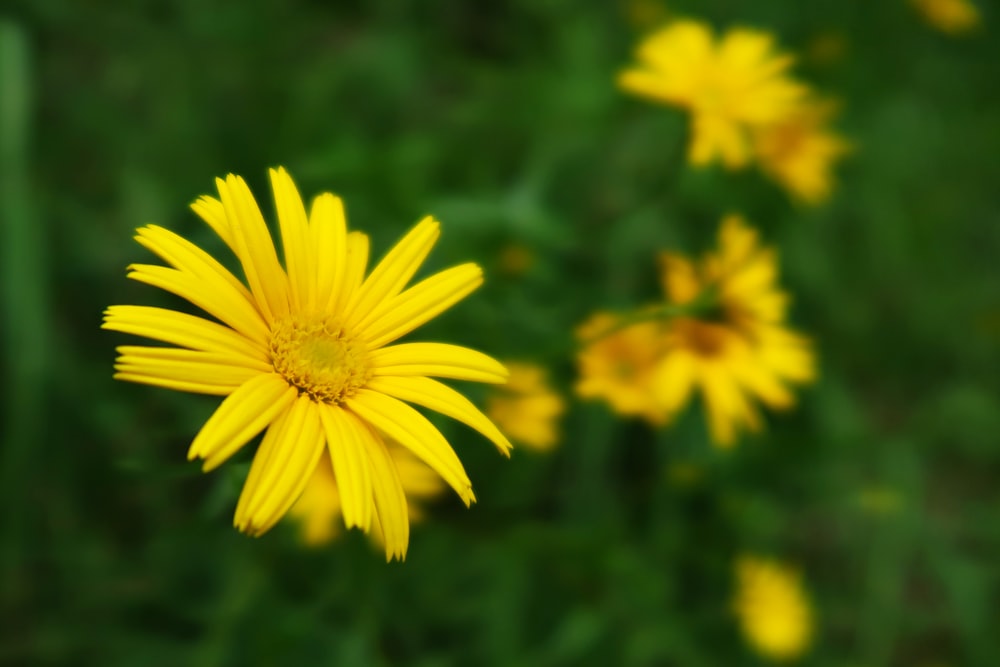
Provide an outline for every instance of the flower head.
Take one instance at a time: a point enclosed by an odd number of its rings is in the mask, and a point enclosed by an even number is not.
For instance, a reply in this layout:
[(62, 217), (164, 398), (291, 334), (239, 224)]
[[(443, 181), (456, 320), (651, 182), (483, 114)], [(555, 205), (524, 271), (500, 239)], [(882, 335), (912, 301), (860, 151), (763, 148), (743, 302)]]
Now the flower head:
[(580, 330), (585, 344), (578, 357), (581, 378), (575, 388), (581, 397), (604, 397), (618, 414), (644, 417), (654, 425), (663, 425), (683, 409), (695, 391), (702, 392), (713, 441), (723, 447), (734, 445), (740, 427), (756, 430), (761, 426), (755, 399), (775, 409), (791, 408), (795, 400), (789, 385), (812, 381), (815, 375), (813, 354), (810, 340), (784, 327), (788, 296), (777, 288), (777, 261), (773, 250), (758, 247), (757, 233), (736, 215), (725, 218), (719, 235), (720, 249), (697, 263), (675, 253), (661, 253), (662, 280), (667, 303), (645, 308), (625, 317), (598, 314)]
[(821, 203), (830, 196), (832, 178), (831, 171), (835, 162), (851, 150), (850, 145), (825, 126), (834, 109), (832, 104), (811, 99), (804, 102), (789, 116), (776, 123), (758, 128), (754, 133), (754, 144), (756, 156), (763, 172), (786, 189), (795, 198), (804, 203), (813, 205)]
[(981, 16), (976, 6), (967, 0), (911, 0), (913, 5), (929, 25), (945, 33), (953, 35), (959, 35), (970, 32), (979, 26), (981, 22)]
[(282, 265), (257, 203), (243, 179), (233, 175), (216, 181), (219, 197), (203, 196), (191, 206), (234, 253), (247, 280), (244, 284), (204, 250), (166, 229), (151, 224), (138, 230), (137, 241), (171, 266), (131, 265), (129, 277), (178, 295), (207, 313), (213, 320), (152, 306), (110, 306), (103, 327), (154, 339), (176, 347), (121, 346), (115, 378), (191, 392), (227, 396), (193, 441), (187, 456), (204, 460), (204, 471), (215, 469), (265, 430), (237, 505), (233, 524), (242, 531), (258, 536), (271, 528), (299, 498), (324, 455), (328, 454), (340, 494), (345, 525), (368, 531), (376, 519), (384, 529), (387, 557), (405, 557), (409, 526), (405, 494), (394, 459), (384, 443), (383, 434), (399, 442), (439, 474), (467, 505), (474, 501), (470, 480), (455, 452), (436, 428), (407, 402), (445, 414), (475, 428), (506, 454), (511, 444), (467, 398), (431, 377), (502, 383), (508, 374), (500, 363), (475, 350), (441, 343), (393, 343), (465, 297), (482, 283), (482, 271), (474, 263), (455, 266), (407, 287), (439, 236), (439, 224), (429, 216), (416, 225), (366, 276), (370, 240), (361, 232), (348, 232), (341, 200), (328, 192), (315, 198), (308, 213), (290, 176), (282, 168), (270, 172), (285, 259)]
[(734, 610), (737, 615), (743, 633), (748, 642), (763, 656), (776, 660), (792, 660), (803, 654), (812, 640), (814, 620), (809, 601), (802, 587), (800, 575), (786, 566), (775, 561), (751, 556), (743, 556), (736, 561), (737, 590), (734, 602)]
[(559, 442), (557, 421), (565, 411), (565, 403), (562, 397), (550, 388), (545, 369), (533, 364), (509, 361), (506, 365), (510, 374), (507, 383), (493, 392), (487, 400), (486, 413), (511, 439), (533, 449), (549, 450)]
[(776, 286), (778, 272), (775, 251), (759, 247), (757, 233), (736, 215), (724, 219), (719, 235), (719, 252), (708, 254), (699, 265), (671, 252), (661, 254), (662, 283), (669, 303), (678, 306), (693, 303), (707, 292), (715, 303), (710, 310), (671, 319), (665, 353), (656, 370), (655, 390), (664, 409), (673, 414), (684, 406), (695, 389), (701, 390), (708, 414), (712, 439), (722, 447), (734, 444), (739, 426), (757, 430), (761, 423), (753, 398), (779, 410), (793, 406), (795, 401), (788, 385), (812, 381), (815, 377), (814, 360), (810, 341), (784, 327), (788, 296)]
[(747, 164), (751, 156), (749, 129), (755, 126), (774, 123), (784, 118), (804, 94), (805, 88), (785, 75), (793, 61), (790, 57), (774, 50), (771, 36), (763, 32), (740, 28), (730, 30), (717, 42), (708, 25), (693, 20), (679, 20), (652, 34), (641, 43), (636, 54), (638, 64), (624, 71), (619, 78), (619, 85), (628, 92), (689, 111), (691, 119), (691, 135), (688, 158), (693, 165), (704, 166), (720, 158), (727, 168), (740, 168)]
[[(299, 498), (289, 511), (288, 516), (299, 523), (303, 541), (309, 546), (319, 546), (327, 543), (339, 536), (343, 510), (340, 493), (329, 454), (324, 452), (315, 470)], [(440, 494), (445, 489), (440, 477), (409, 450), (388, 439), (386, 444), (407, 499), (409, 519), (416, 522), (422, 518), (423, 512), (417, 501), (428, 500)], [(370, 534), (375, 541), (384, 546), (386, 542), (377, 513), (372, 516), (372, 528)]]

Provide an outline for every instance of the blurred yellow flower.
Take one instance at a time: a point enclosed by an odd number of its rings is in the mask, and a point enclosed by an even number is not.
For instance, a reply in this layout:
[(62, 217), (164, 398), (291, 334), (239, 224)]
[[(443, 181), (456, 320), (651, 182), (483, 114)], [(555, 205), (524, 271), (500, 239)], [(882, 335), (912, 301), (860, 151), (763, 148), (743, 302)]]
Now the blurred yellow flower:
[(533, 364), (514, 362), (505, 362), (509, 375), (507, 383), (493, 391), (486, 402), (486, 413), (512, 440), (533, 449), (548, 450), (559, 442), (558, 422), (565, 409), (565, 401), (549, 385), (545, 369)]
[(669, 252), (661, 255), (662, 283), (669, 303), (676, 305), (696, 303), (707, 291), (716, 305), (707, 313), (676, 317), (670, 321), (665, 354), (656, 368), (654, 385), (658, 403), (671, 415), (682, 409), (695, 389), (701, 390), (709, 418), (709, 427), (714, 442), (725, 448), (735, 443), (738, 426), (758, 430), (761, 422), (752, 399), (756, 398), (775, 409), (791, 408), (796, 400), (787, 385), (813, 381), (815, 376), (814, 359), (810, 340), (784, 327), (788, 296), (776, 286), (778, 271), (775, 251), (758, 245), (758, 234), (737, 215), (724, 218), (719, 234), (719, 252), (707, 254), (699, 266), (681, 256)]
[(653, 390), (657, 368), (666, 350), (665, 323), (658, 321), (648, 321), (621, 327), (622, 318), (608, 313), (597, 313), (578, 328), (577, 335), (582, 344), (577, 360), (580, 378), (574, 387), (577, 395), (585, 399), (602, 398), (620, 415), (642, 417), (654, 425), (664, 425), (669, 415)]
[[(310, 546), (318, 546), (329, 542), (340, 535), (343, 508), (329, 453), (324, 452), (315, 471), (309, 480), (302, 494), (289, 511), (288, 516), (299, 523), (303, 541)], [(419, 521), (424, 514), (416, 501), (428, 500), (440, 494), (445, 488), (440, 476), (423, 463), (407, 449), (391, 441), (387, 441), (386, 446), (398, 474), (401, 485), (406, 495), (410, 521)], [(385, 546), (385, 539), (377, 514), (374, 514), (369, 535), (378, 543)]]
[(602, 398), (621, 416), (641, 416), (657, 427), (666, 423), (683, 408), (696, 390), (701, 392), (706, 409), (712, 441), (725, 448), (734, 445), (740, 428), (760, 429), (760, 420), (754, 399), (776, 409), (789, 409), (796, 401), (788, 385), (807, 383), (816, 378), (811, 341), (784, 326), (788, 296), (776, 287), (778, 272), (775, 251), (759, 247), (757, 235), (738, 215), (724, 219), (719, 235), (720, 251), (707, 254), (700, 265), (674, 253), (661, 253), (662, 280), (667, 302), (623, 316), (596, 314), (577, 332), (583, 344), (578, 356), (579, 376), (576, 391), (582, 398)]
[(981, 16), (976, 6), (967, 0), (911, 0), (911, 2), (927, 23), (943, 32), (954, 35), (958, 35), (970, 32), (981, 24)]
[(784, 565), (773, 560), (744, 555), (736, 561), (737, 590), (734, 602), (734, 610), (739, 620), (742, 631), (749, 644), (763, 656), (778, 661), (795, 659), (804, 653), (812, 641), (814, 620), (810, 603), (803, 589), (799, 573)]
[(258, 536), (271, 528), (298, 499), (325, 452), (329, 456), (341, 494), (345, 525), (368, 531), (375, 520), (385, 529), (387, 559), (405, 557), (409, 531), (405, 491), (380, 433), (400, 442), (444, 478), (467, 505), (474, 501), (471, 483), (457, 455), (438, 430), (404, 400), (444, 414), (477, 429), (507, 455), (511, 443), (466, 397), (430, 377), (504, 383), (507, 373), (500, 363), (475, 350), (439, 343), (391, 344), (464, 298), (482, 283), (482, 270), (472, 263), (439, 272), (406, 289), (440, 235), (439, 224), (429, 216), (416, 225), (365, 277), (369, 251), (368, 235), (348, 231), (341, 200), (328, 192), (317, 197), (308, 213), (290, 176), (282, 169), (270, 171), (285, 261), (283, 267), (262, 213), (243, 179), (234, 175), (216, 181), (220, 198), (204, 196), (191, 206), (233, 251), (247, 279), (245, 284), (200, 248), (162, 227), (151, 225), (138, 230), (137, 241), (173, 267), (140, 264), (129, 266), (129, 278), (163, 289), (191, 302), (219, 322), (158, 307), (112, 306), (106, 312), (104, 328), (155, 339), (178, 347), (121, 346), (115, 368), (115, 378), (190, 392), (227, 396), (193, 441), (187, 456), (205, 460), (204, 471), (215, 469), (264, 431), (237, 505), (233, 524), (242, 531)]
[(731, 29), (717, 43), (708, 24), (691, 20), (678, 20), (649, 36), (639, 46), (636, 53), (638, 64), (620, 73), (619, 84), (625, 91), (663, 103), (687, 109), (690, 113), (691, 131), (688, 158), (693, 165), (703, 166), (720, 159), (727, 168), (745, 167), (752, 155), (748, 132), (751, 127), (781, 121), (805, 93), (805, 88), (785, 75), (793, 58), (774, 51), (772, 37), (764, 32), (741, 28)]
[(851, 150), (849, 144), (837, 135), (828, 130), (826, 124), (834, 110), (834, 104), (810, 99), (802, 102), (789, 116), (777, 123), (757, 128), (754, 133), (755, 152), (761, 168), (764, 173), (785, 188), (796, 199), (806, 204), (815, 205), (829, 198), (832, 186), (832, 169), (835, 162)]

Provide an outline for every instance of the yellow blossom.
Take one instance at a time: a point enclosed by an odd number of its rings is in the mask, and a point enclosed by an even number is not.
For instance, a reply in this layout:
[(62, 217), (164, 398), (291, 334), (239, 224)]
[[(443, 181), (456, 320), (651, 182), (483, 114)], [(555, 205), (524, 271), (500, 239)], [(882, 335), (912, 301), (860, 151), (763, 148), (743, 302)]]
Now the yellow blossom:
[[(339, 536), (343, 512), (340, 494), (329, 454), (324, 452), (317, 467), (299, 498), (289, 511), (288, 516), (300, 524), (303, 541), (310, 546), (318, 546), (329, 542)], [(406, 496), (410, 521), (419, 521), (424, 513), (417, 501), (428, 500), (440, 494), (444, 489), (444, 484), (437, 474), (405, 448), (391, 441), (386, 441), (387, 448), (398, 473), (400, 482)], [(384, 546), (385, 540), (381, 526), (376, 514), (373, 519), (370, 535), (375, 541)]]
[(804, 94), (805, 88), (785, 75), (792, 63), (792, 58), (774, 50), (772, 37), (764, 32), (741, 28), (731, 29), (716, 42), (707, 24), (691, 20), (678, 20), (653, 33), (640, 44), (636, 53), (638, 64), (621, 73), (619, 85), (628, 92), (689, 111), (691, 131), (688, 158), (693, 165), (703, 166), (720, 159), (728, 169), (746, 166), (752, 155), (749, 132), (752, 127), (776, 123), (785, 117)]
[(512, 440), (528, 447), (540, 450), (550, 449), (559, 442), (558, 420), (565, 411), (565, 403), (562, 397), (549, 386), (546, 371), (537, 365), (518, 362), (505, 362), (510, 375), (506, 384), (496, 389), (487, 400), (486, 413)]
[(754, 133), (754, 144), (756, 156), (763, 172), (786, 189), (792, 197), (806, 204), (815, 205), (829, 198), (832, 186), (832, 169), (835, 162), (850, 150), (848, 143), (827, 128), (827, 122), (833, 111), (832, 103), (809, 100), (803, 102), (795, 111), (780, 122), (757, 128)]
[(666, 351), (655, 370), (655, 390), (659, 404), (671, 415), (682, 409), (696, 389), (701, 391), (708, 414), (711, 436), (720, 447), (733, 445), (740, 427), (758, 431), (760, 422), (754, 398), (777, 410), (793, 407), (795, 399), (788, 385), (813, 381), (815, 373), (811, 341), (784, 326), (788, 296), (776, 286), (778, 271), (775, 251), (759, 246), (757, 233), (738, 216), (724, 218), (719, 234), (719, 252), (707, 254), (699, 266), (678, 254), (662, 253), (661, 258), (663, 287), (669, 303), (678, 306), (696, 302), (707, 290), (717, 304), (710, 312), (673, 318), (668, 329)]
[(577, 395), (585, 399), (601, 398), (609, 403), (613, 411), (620, 415), (642, 417), (654, 425), (664, 425), (669, 414), (657, 397), (654, 387), (657, 367), (666, 350), (665, 324), (657, 321), (640, 322), (619, 328), (622, 319), (609, 313), (597, 313), (578, 329), (577, 335), (583, 344), (577, 359), (580, 378), (574, 387)]
[(800, 574), (788, 567), (773, 560), (751, 556), (742, 556), (735, 563), (737, 590), (734, 602), (734, 610), (737, 616), (744, 636), (750, 645), (763, 656), (778, 661), (792, 660), (802, 655), (812, 642), (814, 619), (810, 603), (802, 587)]
[(316, 197), (308, 213), (290, 176), (282, 168), (270, 172), (284, 256), (282, 265), (262, 213), (243, 179), (234, 175), (216, 181), (219, 197), (203, 196), (191, 206), (236, 256), (247, 282), (241, 281), (203, 249), (154, 224), (138, 229), (137, 241), (171, 266), (132, 264), (128, 277), (178, 295), (215, 319), (208, 319), (167, 309), (141, 306), (110, 306), (103, 328), (154, 339), (177, 347), (121, 346), (115, 368), (115, 378), (173, 389), (226, 397), (196, 436), (188, 452), (189, 459), (203, 459), (205, 472), (222, 465), (258, 434), (264, 432), (235, 510), (234, 525), (243, 532), (260, 536), (282, 518), (299, 497), (325, 454), (330, 458), (340, 494), (345, 525), (367, 531), (377, 520), (385, 533), (387, 559), (405, 557), (409, 531), (405, 491), (382, 436), (392, 437), (435, 470), (468, 506), (475, 499), (464, 466), (445, 438), (410, 402), (454, 418), (479, 431), (506, 454), (511, 443), (465, 396), (431, 377), (503, 383), (508, 373), (500, 363), (476, 350), (440, 343), (393, 343), (458, 302), (482, 284), (482, 270), (474, 264), (463, 264), (433, 275), (406, 288), (440, 236), (440, 224), (428, 215), (403, 237), (368, 273), (369, 239), (363, 232), (348, 232), (341, 199), (327, 192)]
[(969, 32), (978, 27), (981, 22), (980, 14), (976, 6), (967, 0), (910, 0), (913, 5), (928, 24), (946, 33), (953, 35), (958, 35)]

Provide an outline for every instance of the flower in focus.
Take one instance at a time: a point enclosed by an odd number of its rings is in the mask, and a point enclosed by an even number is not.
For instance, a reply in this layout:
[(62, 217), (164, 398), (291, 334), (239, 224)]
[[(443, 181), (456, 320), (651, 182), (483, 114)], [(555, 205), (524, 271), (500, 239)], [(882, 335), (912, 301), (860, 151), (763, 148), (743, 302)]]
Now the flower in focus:
[(406, 288), (439, 237), (439, 224), (429, 216), (420, 222), (366, 275), (370, 241), (365, 233), (348, 232), (341, 200), (328, 192), (317, 196), (308, 213), (290, 176), (282, 169), (270, 171), (285, 261), (282, 266), (260, 209), (242, 178), (232, 175), (216, 181), (219, 197), (203, 196), (191, 206), (235, 254), (247, 281), (243, 283), (201, 248), (155, 224), (138, 229), (137, 241), (171, 266), (132, 264), (128, 277), (172, 293), (191, 302), (214, 319), (147, 306), (111, 306), (102, 327), (157, 340), (177, 347), (119, 346), (115, 378), (179, 390), (226, 397), (192, 442), (187, 457), (203, 459), (205, 472), (218, 467), (264, 430), (237, 505), (233, 524), (243, 532), (259, 536), (280, 520), (301, 495), (324, 455), (328, 455), (339, 492), (345, 525), (368, 531), (376, 520), (384, 530), (387, 559), (405, 557), (409, 531), (406, 497), (396, 463), (385, 445), (383, 434), (400, 443), (439, 474), (468, 506), (475, 499), (464, 466), (440, 432), (408, 402), (445, 414), (477, 430), (507, 455), (511, 444), (490, 421), (461, 394), (431, 377), (502, 383), (508, 374), (500, 363), (477, 351), (445, 343), (392, 343), (457, 303), (483, 283), (481, 269), (471, 262), (438, 273)]
[(661, 254), (661, 277), (669, 305), (697, 304), (708, 294), (714, 304), (709, 310), (671, 318), (664, 355), (655, 372), (655, 389), (659, 402), (670, 415), (682, 409), (695, 389), (701, 391), (708, 415), (712, 441), (725, 448), (734, 444), (739, 427), (759, 430), (760, 420), (754, 398), (775, 409), (789, 409), (796, 402), (788, 385), (810, 382), (815, 378), (814, 359), (810, 340), (784, 327), (788, 296), (776, 286), (778, 271), (775, 250), (758, 246), (758, 234), (737, 215), (724, 218), (719, 234), (719, 251), (707, 255), (699, 265), (677, 254)]
[(624, 326), (622, 318), (608, 313), (597, 313), (578, 329), (577, 336), (582, 343), (577, 360), (580, 379), (575, 386), (575, 393), (583, 399), (604, 399), (618, 415), (641, 417), (656, 426), (666, 424), (669, 414), (657, 397), (654, 387), (657, 368), (666, 351), (665, 323), (657, 321), (645, 321)]
[(702, 393), (712, 440), (721, 447), (733, 446), (740, 428), (758, 430), (761, 426), (755, 399), (774, 409), (789, 409), (796, 402), (789, 385), (811, 382), (815, 377), (814, 358), (810, 340), (784, 327), (788, 296), (777, 288), (777, 260), (773, 250), (759, 247), (757, 235), (738, 215), (724, 219), (719, 235), (720, 250), (707, 255), (699, 265), (675, 253), (661, 254), (662, 280), (667, 302), (625, 316), (595, 315), (579, 332), (584, 344), (578, 356), (580, 377), (575, 390), (583, 398), (604, 398), (619, 415), (644, 417), (654, 425), (663, 425), (683, 409), (695, 391)]
[[(299, 523), (303, 540), (307, 545), (316, 546), (326, 544), (339, 536), (342, 517), (342, 503), (329, 453), (324, 452), (316, 468), (299, 498), (288, 512), (288, 516)], [(445, 490), (441, 477), (405, 448), (387, 440), (386, 444), (407, 500), (409, 519), (418, 522), (424, 515), (417, 501), (430, 500)], [(386, 542), (377, 513), (372, 516), (372, 528), (370, 534), (375, 541), (384, 546)]]
[(699, 21), (681, 20), (672, 23), (649, 36), (639, 46), (636, 53), (638, 64), (624, 71), (619, 78), (619, 85), (628, 92), (670, 105), (687, 109), (691, 115), (691, 137), (688, 153), (689, 162), (700, 167), (720, 159), (727, 168), (741, 168), (751, 159), (750, 129), (755, 126), (772, 124), (782, 120), (805, 93), (805, 88), (785, 75), (792, 63), (792, 58), (774, 50), (772, 37), (764, 32), (738, 28), (729, 30), (717, 43), (709, 26)]
[(559, 440), (557, 422), (565, 410), (565, 403), (562, 397), (549, 386), (547, 375), (544, 369), (533, 364), (513, 362), (504, 363), (510, 374), (506, 384), (494, 390), (487, 400), (486, 413), (512, 440), (531, 448), (541, 450), (551, 449)]
[(802, 587), (800, 575), (786, 566), (772, 560), (749, 556), (742, 556), (737, 560), (736, 567), (737, 591), (734, 602), (734, 610), (739, 620), (742, 631), (748, 643), (762, 655), (773, 660), (792, 660), (802, 655), (809, 646), (812, 640), (814, 620), (810, 603)]
[(809, 100), (803, 102), (793, 113), (781, 121), (774, 124), (758, 128), (754, 133), (754, 145), (757, 158), (763, 172), (786, 189), (795, 198), (806, 204), (815, 205), (829, 198), (832, 185), (832, 167), (837, 160), (851, 150), (849, 144), (825, 126), (834, 109), (832, 104)]
[(953, 35), (958, 35), (969, 32), (978, 27), (981, 22), (980, 14), (976, 6), (967, 0), (910, 0), (927, 23), (943, 32)]

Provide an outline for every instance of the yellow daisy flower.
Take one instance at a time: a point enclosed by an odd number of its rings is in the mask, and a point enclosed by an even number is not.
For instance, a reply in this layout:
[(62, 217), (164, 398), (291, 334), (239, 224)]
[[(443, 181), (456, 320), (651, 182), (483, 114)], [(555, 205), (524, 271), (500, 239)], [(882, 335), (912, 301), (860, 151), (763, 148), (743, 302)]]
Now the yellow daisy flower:
[(695, 303), (707, 292), (716, 303), (710, 312), (672, 318), (668, 326), (666, 351), (655, 371), (654, 389), (662, 408), (672, 415), (682, 409), (696, 388), (702, 391), (713, 441), (724, 448), (734, 444), (739, 426), (759, 430), (760, 420), (752, 399), (756, 398), (772, 408), (782, 409), (794, 406), (794, 397), (787, 385), (810, 382), (815, 378), (814, 359), (810, 340), (783, 327), (788, 296), (776, 287), (778, 272), (775, 251), (759, 247), (757, 233), (738, 216), (724, 218), (719, 235), (720, 251), (708, 254), (698, 267), (686, 258), (668, 252), (661, 255), (663, 287), (669, 303), (678, 306)]
[(970, 32), (981, 24), (981, 16), (976, 6), (966, 0), (911, 0), (912, 4), (929, 25), (943, 32), (953, 35), (958, 35)]
[(510, 373), (507, 383), (491, 394), (487, 399), (486, 413), (511, 439), (533, 449), (548, 450), (558, 443), (559, 437), (557, 421), (565, 411), (565, 403), (562, 397), (550, 388), (545, 369), (533, 364), (507, 361), (506, 366)]
[(729, 30), (717, 43), (708, 24), (691, 20), (679, 20), (645, 38), (635, 53), (639, 64), (624, 71), (619, 78), (619, 84), (625, 91), (663, 103), (687, 109), (691, 115), (691, 137), (688, 153), (689, 162), (698, 166), (707, 165), (720, 158), (727, 168), (739, 168), (747, 165), (752, 153), (748, 131), (750, 127), (778, 122), (786, 116), (805, 92), (804, 87), (787, 77), (786, 72), (792, 64), (792, 57), (774, 51), (773, 38), (765, 32), (739, 28)]
[(829, 131), (826, 125), (835, 108), (831, 103), (809, 100), (803, 102), (795, 111), (783, 120), (775, 124), (758, 128), (754, 133), (754, 146), (756, 155), (763, 172), (786, 189), (793, 197), (806, 204), (817, 205), (829, 197), (832, 187), (832, 167), (837, 160), (851, 150), (849, 144), (837, 135)]
[(763, 656), (777, 661), (792, 660), (802, 655), (812, 642), (814, 620), (810, 603), (802, 587), (800, 574), (784, 565), (772, 560), (750, 556), (743, 556), (738, 559), (735, 567), (737, 583), (737, 591), (734, 602), (734, 610), (740, 623), (741, 629), (748, 643)]
[[(316, 546), (328, 543), (340, 535), (340, 524), (343, 512), (341, 498), (329, 453), (324, 451), (316, 468), (299, 498), (289, 511), (288, 516), (300, 524), (302, 539), (307, 545)], [(386, 444), (407, 499), (409, 518), (414, 522), (422, 519), (423, 511), (417, 501), (428, 500), (440, 494), (444, 489), (441, 477), (405, 448), (387, 440)], [(371, 537), (383, 547), (386, 543), (377, 513), (372, 518)]]
[(470, 480), (452, 447), (429, 421), (406, 402), (413, 403), (457, 419), (483, 434), (507, 455), (511, 443), (468, 399), (431, 376), (502, 384), (508, 373), (498, 361), (472, 349), (441, 343), (393, 343), (465, 297), (482, 283), (482, 269), (471, 263), (447, 269), (406, 288), (439, 237), (439, 224), (429, 216), (421, 221), (366, 275), (370, 241), (364, 233), (348, 232), (341, 200), (328, 192), (316, 197), (308, 213), (290, 176), (282, 169), (270, 171), (284, 254), (283, 267), (261, 212), (243, 178), (233, 175), (216, 181), (219, 197), (203, 196), (191, 206), (233, 251), (247, 280), (245, 285), (205, 251), (164, 228), (152, 225), (138, 229), (137, 241), (171, 266), (130, 265), (128, 277), (181, 296), (215, 319), (147, 306), (111, 306), (106, 312), (104, 328), (154, 339), (177, 347), (121, 346), (115, 378), (190, 392), (227, 396), (193, 441), (187, 456), (204, 460), (203, 470), (214, 470), (265, 429), (237, 505), (233, 525), (255, 536), (270, 529), (298, 499), (326, 451), (340, 491), (345, 525), (368, 531), (376, 518), (385, 532), (387, 559), (405, 557), (409, 528), (404, 487), (381, 433), (397, 441), (434, 469), (468, 505), (474, 501)]
[(577, 337), (583, 344), (577, 356), (579, 379), (574, 388), (577, 395), (585, 399), (604, 399), (618, 415), (640, 417), (657, 426), (665, 424), (669, 414), (655, 392), (656, 371), (667, 349), (664, 322), (648, 321), (622, 326), (622, 318), (608, 313), (597, 313), (578, 329)]

